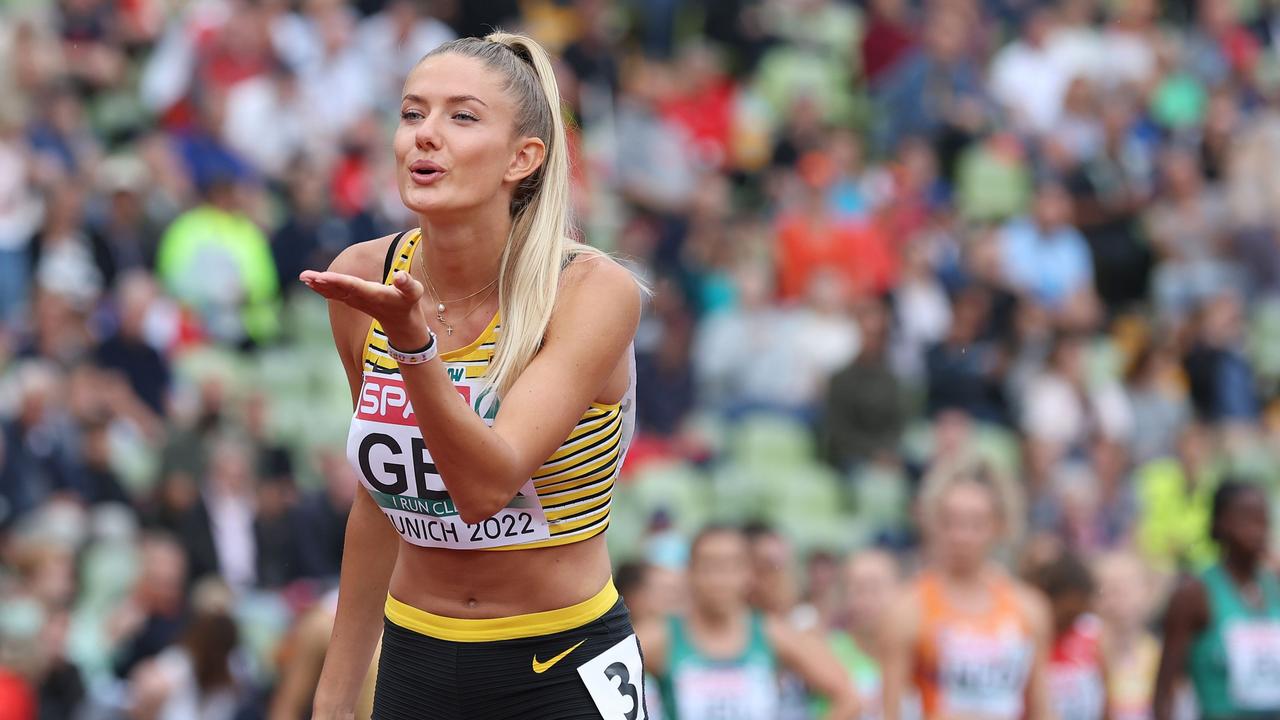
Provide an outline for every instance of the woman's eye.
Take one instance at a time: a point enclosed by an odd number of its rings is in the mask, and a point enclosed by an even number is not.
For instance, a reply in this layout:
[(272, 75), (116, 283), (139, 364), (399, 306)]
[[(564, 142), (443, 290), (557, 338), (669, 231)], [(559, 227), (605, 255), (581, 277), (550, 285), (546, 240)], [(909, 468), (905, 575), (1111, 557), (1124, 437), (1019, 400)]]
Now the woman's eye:
[[(402, 120), (411, 121), (416, 121), (425, 118), (424, 114), (417, 110), (406, 110), (401, 112), (401, 116)], [(460, 111), (453, 114), (451, 117), (456, 120), (460, 120), (472, 122), (478, 121), (478, 117), (469, 112)]]

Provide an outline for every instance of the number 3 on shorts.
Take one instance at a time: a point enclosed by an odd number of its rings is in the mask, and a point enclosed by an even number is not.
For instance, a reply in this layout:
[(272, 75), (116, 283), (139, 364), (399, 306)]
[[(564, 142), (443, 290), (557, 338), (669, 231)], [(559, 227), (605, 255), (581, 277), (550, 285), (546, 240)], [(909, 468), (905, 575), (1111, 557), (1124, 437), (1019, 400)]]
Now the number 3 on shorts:
[(647, 720), (643, 698), (643, 669), (637, 637), (633, 634), (608, 650), (579, 667), (578, 671), (599, 711), (603, 720)]

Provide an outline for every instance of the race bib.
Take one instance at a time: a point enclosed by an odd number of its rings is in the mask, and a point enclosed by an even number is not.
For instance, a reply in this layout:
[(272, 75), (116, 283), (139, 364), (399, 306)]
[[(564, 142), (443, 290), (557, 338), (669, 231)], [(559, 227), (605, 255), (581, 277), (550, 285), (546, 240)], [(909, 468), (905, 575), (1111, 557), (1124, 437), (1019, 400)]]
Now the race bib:
[(1096, 667), (1061, 666), (1049, 668), (1048, 680), (1050, 697), (1058, 720), (1099, 720), (1103, 717), (1105, 708), (1105, 689), (1100, 669)]
[(948, 713), (1007, 718), (1021, 717), (1024, 709), (1024, 695), (1030, 669), (1033, 649), (1026, 639), (1015, 633), (996, 635), (958, 630), (943, 632), (940, 642), (939, 680), (944, 707)]
[(644, 698), (644, 675), (639, 645), (636, 635), (632, 634), (606, 651), (579, 667), (578, 672), (584, 683), (603, 720), (647, 720)]
[(883, 716), (882, 701), (882, 681), (879, 673), (855, 673), (852, 678), (860, 701), (862, 720), (877, 720)]
[(1242, 709), (1252, 711), (1280, 711), (1280, 620), (1243, 620), (1230, 623), (1223, 632), (1228, 665), (1229, 687), (1233, 702)]
[[(549, 528), (532, 480), (527, 480), (505, 508), (480, 523), (466, 523), (460, 517), (422, 437), (402, 379), (394, 376), (366, 373), (348, 438), (347, 455), (373, 500), (383, 511), (402, 538), (414, 545), (458, 549), (480, 549), (536, 542), (550, 537)], [(486, 399), (467, 384), (456, 385), (460, 395), (471, 404), (474, 392), (475, 408), (485, 422), (491, 425), (493, 413), (482, 407)]]
[(779, 716), (777, 681), (769, 669), (758, 667), (727, 666), (681, 668), (675, 680), (677, 716), (681, 718), (704, 718), (708, 720), (772, 720)]

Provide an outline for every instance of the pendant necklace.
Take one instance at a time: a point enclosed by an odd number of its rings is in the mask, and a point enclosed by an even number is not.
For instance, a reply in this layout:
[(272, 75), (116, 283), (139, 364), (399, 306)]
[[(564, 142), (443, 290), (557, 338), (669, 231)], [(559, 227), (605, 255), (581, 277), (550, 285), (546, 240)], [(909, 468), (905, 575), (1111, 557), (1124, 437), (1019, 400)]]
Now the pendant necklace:
[(482, 304), (488, 299), (497, 281), (497, 277), (475, 292), (460, 298), (449, 300), (443, 300), (437, 292), (426, 270), (425, 261), (422, 265), (423, 273), (427, 286), (436, 302), (436, 312), (437, 320), (445, 327), (447, 335), (452, 336), (454, 326), (445, 320), (446, 305), (463, 301), (475, 297), (486, 290), (490, 290), (483, 298), (458, 320), (458, 323), (466, 319)]
[[(481, 306), (486, 302), (496, 289), (496, 286), (490, 288), (489, 292), (484, 295), (481, 299), (459, 318), (457, 322), (461, 323), (469, 317)], [(445, 322), (446, 331), (448, 335), (452, 335), (452, 326)], [(438, 316), (442, 314), (438, 312)]]

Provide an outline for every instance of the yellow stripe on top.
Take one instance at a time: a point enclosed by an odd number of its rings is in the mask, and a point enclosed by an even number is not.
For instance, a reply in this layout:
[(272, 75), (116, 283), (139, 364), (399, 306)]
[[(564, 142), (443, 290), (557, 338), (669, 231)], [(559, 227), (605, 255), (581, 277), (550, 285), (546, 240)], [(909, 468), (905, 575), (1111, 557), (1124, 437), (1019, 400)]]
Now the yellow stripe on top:
[(433, 614), (406, 604), (388, 595), (385, 604), (385, 613), (388, 620), (405, 629), (437, 639), (455, 642), (490, 642), (548, 635), (581, 627), (601, 617), (617, 603), (619, 594), (611, 578), (604, 588), (591, 598), (566, 608), (494, 619), (457, 619)]
[[(483, 548), (487, 550), (510, 550), (557, 546), (584, 540), (602, 532), (608, 525), (613, 486), (625, 451), (623, 404), (592, 403), (564, 442), (543, 464), (532, 479), (546, 517), (550, 537), (538, 542)], [(440, 355), (450, 374), (470, 381), (483, 379), (487, 374), (502, 326), (496, 313), (488, 326), (474, 341), (466, 346)], [(366, 372), (397, 377), (399, 373), (397, 364), (389, 357), (386, 337), (376, 319), (369, 329), (364, 354), (364, 368)], [(408, 270), (421, 239), (421, 233), (416, 230), (407, 234), (402, 248), (395, 252), (391, 268), (383, 282), (389, 283), (395, 270)]]
[[(466, 378), (478, 378), (484, 376), (493, 355), (500, 326), (496, 312), (489, 324), (473, 342), (465, 346), (440, 354), (440, 359), (447, 364), (459, 364), (464, 367)], [(365, 370), (398, 375), (398, 364), (389, 357), (387, 338), (376, 318), (372, 323), (366, 338), (364, 357)], [(389, 284), (396, 269), (408, 272), (415, 251), (421, 239), (421, 231), (415, 230), (408, 234), (403, 248), (396, 255), (387, 276), (383, 278), (384, 284)]]

